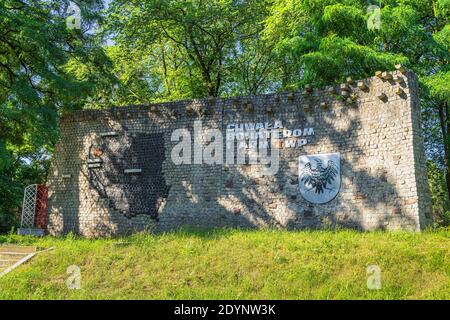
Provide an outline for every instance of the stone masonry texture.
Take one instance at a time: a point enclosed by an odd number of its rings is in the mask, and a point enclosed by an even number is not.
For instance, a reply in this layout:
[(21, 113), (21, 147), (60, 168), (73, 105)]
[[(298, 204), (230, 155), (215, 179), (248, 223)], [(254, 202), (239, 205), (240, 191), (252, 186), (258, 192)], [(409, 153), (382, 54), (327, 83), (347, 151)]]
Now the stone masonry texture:
[[(48, 179), (49, 194), (48, 231), (52, 236), (71, 232), (88, 237), (112, 236), (147, 230), (156, 232), (173, 230), (182, 227), (206, 228), (223, 227), (299, 229), (308, 228), (317, 229), (339, 226), (364, 230), (421, 230), (430, 223), (431, 203), (428, 187), (419, 105), (417, 78), (411, 71), (384, 73), (385, 77), (375, 77), (320, 89), (312, 88), (303, 91), (221, 99), (216, 98), (120, 107), (98, 110), (87, 110), (63, 116), (60, 123), (61, 137), (56, 147)], [(172, 148), (180, 142), (171, 140), (171, 136), (175, 129), (187, 129), (194, 140), (194, 123), (201, 119), (203, 133), (210, 129), (220, 129), (224, 137), (229, 123), (260, 123), (280, 121), (285, 129), (313, 128), (315, 134), (308, 136), (306, 145), (289, 148), (281, 145), (287, 141), (281, 139), (279, 169), (275, 175), (263, 175), (261, 165), (237, 164), (174, 164), (171, 158)], [(337, 196), (326, 204), (312, 204), (303, 199), (299, 191), (298, 159), (300, 155), (311, 155), (325, 153), (340, 153), (341, 186)], [(199, 147), (192, 142), (192, 158)]]

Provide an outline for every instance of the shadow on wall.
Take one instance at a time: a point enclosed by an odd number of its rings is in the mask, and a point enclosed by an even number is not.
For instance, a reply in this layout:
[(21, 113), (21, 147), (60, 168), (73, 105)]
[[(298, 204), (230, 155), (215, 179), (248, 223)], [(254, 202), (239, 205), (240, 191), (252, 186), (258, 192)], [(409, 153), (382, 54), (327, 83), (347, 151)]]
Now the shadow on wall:
[[(281, 112), (277, 115), (235, 113), (233, 122), (266, 122), (278, 117), (289, 125), (289, 116), (299, 121), (295, 124), (320, 128), (322, 132), (313, 137), (303, 149), (280, 149), (280, 170), (272, 177), (252, 174), (252, 166), (244, 165), (229, 166), (226, 171), (222, 165), (202, 165), (198, 172), (208, 172), (217, 177), (217, 194), (206, 199), (208, 186), (200, 178), (197, 186), (182, 185), (192, 182), (182, 177), (172, 182), (164, 176), (164, 167), (170, 151), (165, 148), (170, 144), (164, 141), (164, 133), (135, 133), (125, 125), (115, 122), (117, 136), (101, 137), (90, 145), (87, 157), (92, 168), (88, 169), (85, 178), (88, 182), (88, 189), (79, 197), (92, 197), (92, 192), (96, 193), (105, 207), (110, 208), (102, 215), (107, 215), (90, 226), (98, 235), (107, 232), (114, 234), (123, 234), (158, 220), (161, 208), (176, 186), (176, 192), (184, 193), (182, 203), (177, 203), (180, 209), (179, 215), (184, 225), (197, 227), (222, 227), (226, 226), (250, 228), (261, 227), (296, 229), (309, 228), (313, 229), (330, 228), (338, 226), (362, 230), (371, 229), (390, 229), (401, 226), (417, 229), (418, 223), (417, 218), (403, 212), (404, 190), (399, 189), (394, 168), (390, 168), (391, 160), (400, 150), (387, 149), (381, 150), (381, 146), (372, 146), (368, 149), (365, 141), (359, 141), (361, 133), (372, 129), (367, 127), (367, 119), (361, 120), (360, 104), (344, 105), (331, 112), (316, 111), (307, 114), (304, 110), (297, 110), (295, 114)], [(305, 201), (298, 191), (298, 156), (302, 154), (327, 153), (340, 152), (342, 181), (340, 193), (331, 202), (321, 205), (313, 205)], [(63, 215), (64, 231), (80, 232), (79, 215)], [(77, 190), (82, 186), (78, 180), (74, 188), (55, 193), (55, 197), (75, 199)], [(217, 217), (199, 224), (202, 214), (211, 206), (222, 210)], [(183, 208), (199, 212), (193, 222), (183, 218)], [(346, 119), (346, 125), (334, 126), (338, 112), (341, 119)], [(264, 99), (258, 99), (259, 108), (265, 105)], [(145, 174), (124, 171), (141, 169)], [(399, 114), (388, 119), (395, 121), (400, 118)], [(329, 97), (329, 105), (336, 101), (334, 97)], [(79, 202), (75, 206), (86, 212)], [(63, 203), (62, 199), (55, 198), (55, 203)], [(375, 118), (373, 122), (375, 126), (380, 124)], [(378, 163), (369, 163), (370, 159), (375, 159)], [(391, 112), (400, 112), (394, 108)], [(381, 155), (387, 158), (382, 161)]]
[(113, 226), (117, 229), (111, 230), (112, 234), (116, 233), (122, 234), (134, 229), (139, 229), (139, 223), (148, 225), (150, 220), (158, 221), (158, 210), (167, 197), (169, 190), (162, 172), (162, 165), (165, 159), (165, 148), (162, 134), (133, 133), (124, 125), (117, 132), (117, 136), (103, 137), (98, 138), (96, 143), (92, 144), (89, 149), (88, 162), (99, 167), (88, 169), (87, 177), (90, 188), (96, 191), (100, 197), (113, 213), (109, 215), (109, 221), (104, 222), (100, 219), (95, 227), (94, 234), (102, 234)]
[(143, 214), (148, 215), (154, 219), (158, 219), (158, 210), (161, 199), (167, 198), (168, 190), (162, 171), (162, 165), (165, 159), (165, 149), (162, 134), (129, 134), (126, 127), (119, 137), (105, 138), (97, 145), (91, 144), (88, 161), (101, 161), (101, 167), (89, 170), (88, 178), (90, 187), (98, 191), (102, 198), (109, 199), (111, 208), (118, 211), (128, 218)]
[[(55, 148), (55, 153), (59, 157), (55, 157), (52, 163), (53, 177), (49, 177), (47, 184), (49, 188), (49, 209), (47, 213), (47, 225), (49, 234), (59, 234), (72, 232), (76, 234), (80, 234), (80, 226), (79, 211), (80, 205), (79, 192), (81, 188), (79, 181), (78, 172), (70, 171), (71, 164), (75, 164), (76, 160), (72, 158), (70, 152), (67, 151), (60, 141)], [(73, 146), (77, 144), (74, 136), (69, 136), (64, 143), (69, 146)]]
[[(387, 168), (390, 164), (390, 160), (386, 159), (376, 167), (366, 161), (374, 156), (371, 152), (378, 148), (364, 149), (357, 143), (349, 143), (357, 140), (362, 124), (357, 104), (340, 108), (341, 118), (350, 119), (347, 127), (338, 129), (333, 126), (334, 114), (321, 119), (315, 114), (312, 126), (326, 128), (326, 134), (319, 139), (313, 139), (309, 142), (308, 150), (320, 150), (320, 145), (326, 136), (329, 145), (321, 152), (340, 152), (345, 156), (341, 158), (342, 182), (341, 191), (335, 199), (325, 205), (314, 205), (305, 201), (298, 192), (293, 193), (289, 189), (298, 189), (298, 155), (304, 154), (305, 150), (298, 151), (290, 150), (284, 152), (298, 152), (294, 158), (280, 156), (280, 169), (274, 177), (253, 177), (246, 172), (249, 166), (243, 165), (229, 166), (230, 173), (224, 173), (221, 167), (219, 169), (223, 177), (220, 188), (221, 193), (215, 200), (215, 204), (223, 207), (230, 217), (210, 224), (214, 226), (229, 226), (238, 220), (237, 226), (251, 227), (260, 226), (293, 229), (311, 228), (318, 229), (340, 226), (362, 230), (373, 229), (381, 230), (403, 228), (418, 230), (418, 218), (407, 214), (402, 210), (404, 197), (396, 185), (398, 177), (392, 175), (394, 168)], [(233, 121), (240, 122), (260, 120), (271, 121), (273, 117), (255, 120), (237, 116)], [(383, 155), (392, 159), (399, 151), (391, 149)], [(190, 204), (194, 207), (203, 195), (199, 195)], [(293, 170), (286, 169), (292, 166), (292, 162), (296, 162)], [(211, 170), (215, 170), (218, 166), (211, 166)], [(306, 124), (306, 117), (303, 113), (304, 120)], [(224, 202), (224, 197), (229, 199)]]

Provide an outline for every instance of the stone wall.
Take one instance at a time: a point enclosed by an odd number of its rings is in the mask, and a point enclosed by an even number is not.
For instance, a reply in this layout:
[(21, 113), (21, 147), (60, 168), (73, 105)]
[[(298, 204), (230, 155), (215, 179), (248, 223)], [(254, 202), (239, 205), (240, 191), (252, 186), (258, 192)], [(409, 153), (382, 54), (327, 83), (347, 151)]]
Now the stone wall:
[[(338, 225), (365, 230), (384, 229), (420, 230), (429, 223), (430, 205), (418, 101), (416, 76), (410, 72), (393, 71), (360, 81), (349, 81), (344, 84), (321, 89), (306, 88), (303, 92), (272, 94), (224, 99), (206, 99), (113, 108), (106, 110), (88, 110), (64, 116), (61, 121), (61, 138), (56, 148), (48, 180), (49, 192), (49, 206), (48, 229), (51, 235), (72, 232), (89, 237), (115, 235), (141, 230), (167, 231), (183, 226), (206, 228), (228, 226), (234, 227), (321, 228)], [(281, 137), (269, 151), (279, 151), (279, 169), (273, 176), (264, 171), (262, 163), (250, 164), (194, 164), (201, 160), (203, 148), (211, 144), (208, 134), (213, 129), (222, 130), (224, 142), (227, 128), (259, 123), (272, 125), (276, 122), (282, 124)], [(299, 190), (299, 156), (339, 152), (340, 156), (340, 188), (336, 197), (323, 204), (314, 204), (305, 200)], [(174, 130), (183, 128), (189, 131), (193, 140), (203, 138), (202, 145), (192, 143), (192, 163), (176, 165), (171, 157), (179, 140), (172, 137)], [(202, 135), (194, 137), (195, 121), (201, 121)], [(283, 137), (283, 130), (291, 130), (291, 136)], [(300, 137), (292, 139), (293, 130), (299, 128), (295, 133)]]

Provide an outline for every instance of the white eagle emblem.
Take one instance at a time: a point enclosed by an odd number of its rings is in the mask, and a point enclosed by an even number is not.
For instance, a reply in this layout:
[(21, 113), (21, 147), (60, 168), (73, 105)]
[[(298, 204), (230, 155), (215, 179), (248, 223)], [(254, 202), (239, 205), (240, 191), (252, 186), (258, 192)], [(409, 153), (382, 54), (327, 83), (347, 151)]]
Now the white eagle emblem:
[(340, 175), (340, 153), (333, 153), (331, 154), (320, 154), (308, 156), (308, 155), (299, 157), (299, 186), (300, 192), (304, 199), (315, 204), (322, 204), (331, 201), (339, 192), (341, 180)]

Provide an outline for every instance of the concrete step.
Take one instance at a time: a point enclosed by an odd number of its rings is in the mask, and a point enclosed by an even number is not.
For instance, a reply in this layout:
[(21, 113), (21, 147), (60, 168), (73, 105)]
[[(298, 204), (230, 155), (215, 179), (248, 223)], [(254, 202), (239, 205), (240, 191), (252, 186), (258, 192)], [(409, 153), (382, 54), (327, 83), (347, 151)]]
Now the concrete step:
[(8, 267), (12, 265), (18, 261), (18, 259), (0, 259), (0, 268), (4, 267)]
[(31, 258), (37, 250), (37, 246), (17, 246), (7, 244), (9, 245), (0, 245), (0, 277), (6, 274), (2, 272), (9, 272), (13, 270), (12, 268), (13, 266), (17, 267), (20, 260), (22, 263), (26, 262), (25, 257)]
[(30, 254), (31, 253), (24, 253), (6, 252), (0, 252), (0, 260), (16, 260), (16, 261), (21, 259)]
[(18, 235), (28, 235), (37, 236), (39, 237), (44, 236), (45, 232), (43, 229), (35, 228), (19, 228), (18, 231)]
[(31, 253), (36, 252), (37, 249), (36, 246), (28, 246), (8, 245), (0, 245), (0, 253), (8, 252), (21, 253)]

